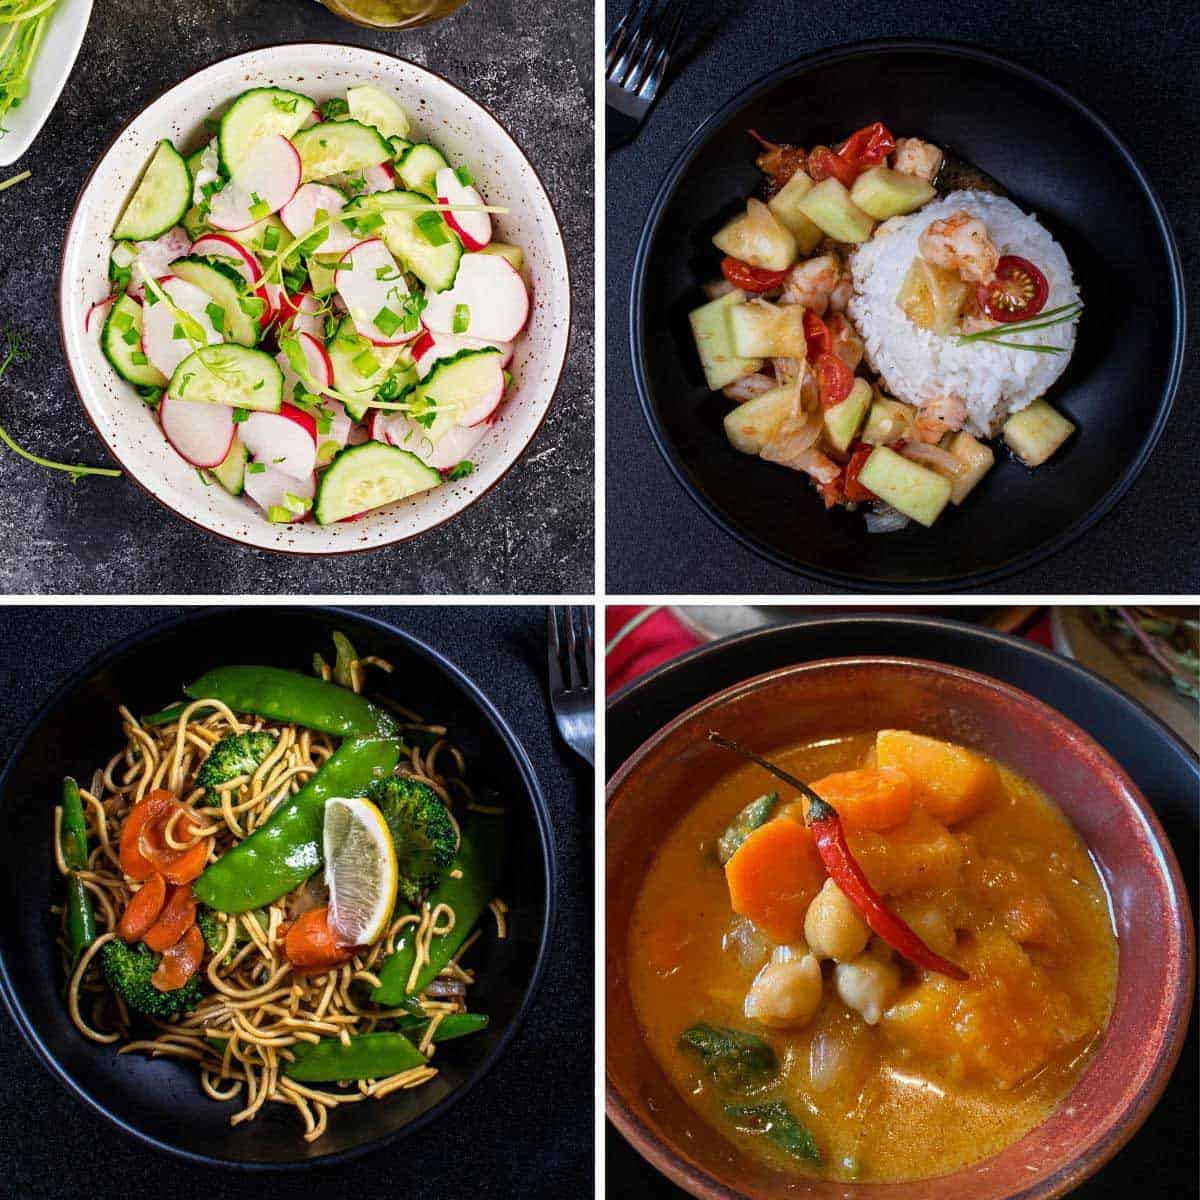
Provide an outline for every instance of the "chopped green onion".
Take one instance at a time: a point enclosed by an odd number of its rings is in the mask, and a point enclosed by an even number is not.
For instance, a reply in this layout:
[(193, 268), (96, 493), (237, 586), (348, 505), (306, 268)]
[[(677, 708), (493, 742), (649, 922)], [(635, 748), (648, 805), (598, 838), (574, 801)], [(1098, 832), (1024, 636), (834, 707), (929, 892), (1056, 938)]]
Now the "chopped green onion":
[(278, 505), (271, 505), (268, 509), (268, 520), (273, 523), (287, 523), (291, 522), (293, 515), (288, 508)]
[(280, 241), (280, 230), (275, 226), (271, 226), (264, 232), (263, 239), (263, 245), (266, 250), (272, 252), (277, 251)]
[(459, 183), (464, 187), (468, 187), (472, 186), (474, 181), (471, 172), (465, 166), (461, 166), (455, 169), (455, 175)]
[(148, 358), (141, 350), (133, 352), (130, 356), (130, 361), (135, 365), (140, 366), (144, 366), (148, 364)]
[(451, 469), (447, 475), (448, 481), (453, 481), (465, 478), (472, 474), (474, 469), (474, 463), (469, 460), (462, 460)]
[(389, 308), (385, 306), (377, 313), (373, 319), (375, 326), (382, 331), (385, 337), (390, 337), (401, 327), (402, 319)]
[(205, 311), (216, 332), (223, 332), (225, 319), (225, 310), (214, 302), (211, 302), (206, 305)]
[(259, 474), (265, 472), (266, 469), (266, 465), (262, 463), (252, 462), (247, 465), (246, 469), (249, 474)]
[(239, 424), (245, 422), (248, 417), (248, 410), (238, 407), (234, 407), (232, 413), (232, 419), (235, 424)]
[(440, 213), (433, 211), (428, 211), (420, 214), (415, 221), (416, 226), (432, 246), (439, 246), (449, 242), (449, 236), (445, 223)]
[(468, 305), (464, 304), (458, 304), (455, 308), (452, 321), (452, 329), (455, 334), (464, 334), (470, 326), (470, 310)]
[(139, 332), (135, 329), (129, 328), (122, 335), (122, 340), (125, 344), (132, 345), (137, 344), (140, 340)]
[(251, 199), (252, 202), (249, 210), (250, 214), (254, 221), (261, 221), (271, 214), (271, 207), (255, 192), (251, 192)]
[(370, 377), (380, 369), (380, 364), (370, 350), (364, 350), (351, 361), (356, 373), (365, 378)]

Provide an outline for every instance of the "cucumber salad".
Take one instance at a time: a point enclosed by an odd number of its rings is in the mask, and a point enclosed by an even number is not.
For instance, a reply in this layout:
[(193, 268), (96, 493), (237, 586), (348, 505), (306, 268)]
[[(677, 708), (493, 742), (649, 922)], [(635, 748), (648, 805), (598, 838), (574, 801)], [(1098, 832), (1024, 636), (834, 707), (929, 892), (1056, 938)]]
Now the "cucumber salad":
[(204, 483), (250, 499), (270, 522), (344, 521), (472, 473), (475, 452), (513, 384), (508, 368), (531, 307), (520, 248), (493, 240), (492, 214), (507, 211), (486, 205), (466, 164), (452, 163), (433, 145), (418, 139), (395, 97), (365, 84), (322, 103), (293, 91), (264, 86), (239, 94), (217, 120), (205, 121), (209, 139), (186, 155), (168, 140), (160, 142), (114, 229), (109, 273), (114, 293), (88, 311), (87, 323), (112, 367), (155, 411), (168, 446), (199, 471)]
[(763, 199), (755, 198), (711, 239), (722, 255), (721, 278), (705, 286), (709, 301), (689, 315), (707, 385), (734, 403), (723, 423), (731, 447), (806, 476), (829, 508), (862, 509), (870, 532), (896, 532), (912, 522), (928, 527), (951, 505), (960, 506), (996, 461), (989, 440), (999, 435), (1016, 458), (1028, 467), (1042, 466), (1070, 437), (1076, 427), (1043, 399), (1070, 362), (1082, 305), (1065, 252), (1034, 215), (1023, 212), (979, 171), (918, 138), (896, 138), (877, 121), (832, 147), (762, 143), (757, 163), (764, 176)]

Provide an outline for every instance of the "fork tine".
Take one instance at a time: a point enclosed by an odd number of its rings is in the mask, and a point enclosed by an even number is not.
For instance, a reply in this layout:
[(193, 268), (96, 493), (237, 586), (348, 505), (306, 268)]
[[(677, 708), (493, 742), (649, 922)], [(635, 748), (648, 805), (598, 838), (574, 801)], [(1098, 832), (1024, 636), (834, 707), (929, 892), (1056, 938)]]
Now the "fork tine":
[(640, 42), (636, 58), (622, 86), (636, 94), (647, 77), (650, 66), (660, 49), (660, 45), (656, 33), (652, 32)]
[(630, 25), (620, 52), (606, 73), (607, 78), (623, 88), (629, 88), (629, 71), (631, 63), (635, 62), (646, 52), (647, 44), (653, 42), (655, 27), (654, 11), (658, 0), (636, 0), (630, 14), (637, 13), (636, 19)]
[(682, 32), (685, 3), (677, 3), (674, 7), (664, 10), (664, 14), (667, 18), (665, 30), (658, 51), (651, 64), (645, 80), (637, 90), (640, 97), (648, 102), (653, 101), (664, 76), (675, 48)]
[(583, 657), (584, 679), (585, 686), (589, 689), (593, 688), (594, 664), (594, 647), (592, 621), (592, 611), (585, 605), (582, 609), (583, 639)]
[(560, 647), (556, 608), (552, 606), (547, 606), (547, 629), (549, 673), (550, 687), (552, 695), (565, 691), (560, 658)]
[(565, 612), (566, 622), (566, 653), (567, 671), (570, 690), (574, 691), (580, 687), (581, 679), (579, 665), (575, 623), (575, 608), (567, 605)]
[(606, 47), (606, 76), (610, 75), (613, 67), (627, 41), (633, 36), (633, 32), (644, 17), (642, 11), (649, 0), (633, 0), (628, 10), (618, 23)]

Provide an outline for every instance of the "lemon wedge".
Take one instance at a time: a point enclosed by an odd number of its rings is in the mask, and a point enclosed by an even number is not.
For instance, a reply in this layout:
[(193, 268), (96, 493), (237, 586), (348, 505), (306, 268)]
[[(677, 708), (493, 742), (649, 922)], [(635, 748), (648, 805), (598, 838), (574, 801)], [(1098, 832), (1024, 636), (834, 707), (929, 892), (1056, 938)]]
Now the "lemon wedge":
[(338, 944), (344, 946), (362, 946), (371, 944), (383, 935), (387, 928), (396, 902), (398, 875), (395, 851), (385, 819), (379, 809), (366, 798), (329, 798), (325, 805), (323, 834), (326, 880), (330, 895), (330, 928)]

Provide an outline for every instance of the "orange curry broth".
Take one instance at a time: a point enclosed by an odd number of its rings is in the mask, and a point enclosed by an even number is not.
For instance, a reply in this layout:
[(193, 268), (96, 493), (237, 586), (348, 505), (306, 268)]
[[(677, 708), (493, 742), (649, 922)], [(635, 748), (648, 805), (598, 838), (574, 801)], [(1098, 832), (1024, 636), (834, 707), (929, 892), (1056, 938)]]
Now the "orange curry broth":
[[(755, 937), (732, 911), (715, 844), (727, 825), (748, 802), (780, 787), (782, 805), (796, 797), (750, 764), (721, 779), (668, 835), (643, 882), (629, 936), (629, 975), (636, 1012), (649, 1045), (678, 1092), (704, 1119), (748, 1153), (786, 1171), (846, 1179), (901, 1181), (944, 1174), (1003, 1149), (1046, 1118), (1077, 1081), (1110, 1015), (1116, 982), (1117, 946), (1105, 889), (1083, 843), (1057, 808), (1032, 785), (1000, 765), (1003, 796), (990, 808), (948, 829), (918, 810), (900, 830), (848, 835), (859, 861), (895, 911), (915, 925), (930, 905), (942, 909), (958, 932), (952, 958), (972, 974), (964, 986), (904, 964), (902, 988), (878, 1025), (871, 1027), (838, 999), (827, 960), (821, 1005), (802, 1028), (773, 1029), (743, 1016), (744, 995), (771, 949)], [(699, 1021), (755, 1033), (772, 1045), (781, 1067), (778, 1078), (749, 1093), (722, 1089), (678, 1039), (685, 1029)], [(795, 1118), (810, 1130), (823, 1157), (819, 1167), (792, 1158), (765, 1138), (734, 1129), (722, 1105), (785, 1100)], [(873, 733), (796, 747), (773, 756), (779, 765), (807, 781), (873, 761)]]

